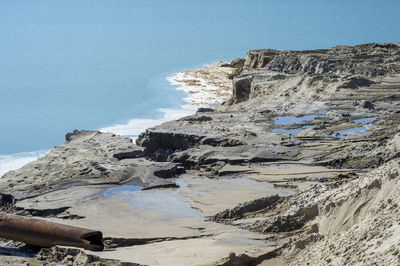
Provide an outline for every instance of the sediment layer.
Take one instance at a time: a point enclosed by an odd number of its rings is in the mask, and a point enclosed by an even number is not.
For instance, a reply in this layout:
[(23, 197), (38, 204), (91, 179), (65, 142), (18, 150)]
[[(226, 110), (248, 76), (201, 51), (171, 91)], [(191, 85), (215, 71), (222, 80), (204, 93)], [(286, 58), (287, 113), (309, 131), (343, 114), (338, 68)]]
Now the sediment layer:
[[(160, 264), (167, 265), (209, 264), (228, 265), (255, 265), (265, 263), (302, 265), (311, 264), (358, 264), (378, 262), (387, 265), (399, 263), (398, 212), (399, 198), (400, 110), (400, 44), (366, 44), (353, 47), (337, 46), (330, 49), (299, 51), (250, 50), (245, 58), (218, 65), (231, 73), (220, 76), (219, 84), (227, 84), (232, 80), (232, 95), (220, 107), (200, 108), (196, 114), (148, 129), (140, 135), (135, 144), (129, 139), (111, 134), (89, 131), (76, 131), (67, 135), (65, 144), (55, 148), (47, 156), (3, 176), (0, 182), (2, 210), (27, 215), (34, 215), (70, 224), (90, 226), (102, 231), (110, 243), (108, 252), (90, 254), (54, 249), (32, 254), (32, 261), (55, 263), (64, 262), (67, 253), (69, 261), (85, 258), (87, 264), (117, 260), (146, 265)], [(2, 251), (13, 249), (10, 258), (25, 261), (15, 253), (25, 253), (24, 249), (7, 241)], [(213, 75), (202, 76), (197, 72), (205, 83), (214, 81)]]

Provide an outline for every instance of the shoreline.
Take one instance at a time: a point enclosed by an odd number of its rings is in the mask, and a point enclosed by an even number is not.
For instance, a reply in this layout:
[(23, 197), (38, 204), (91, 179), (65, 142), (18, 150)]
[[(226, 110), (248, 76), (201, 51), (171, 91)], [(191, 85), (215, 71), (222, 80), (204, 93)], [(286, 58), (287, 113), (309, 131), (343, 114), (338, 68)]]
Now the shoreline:
[(233, 72), (233, 68), (224, 66), (228, 62), (214, 62), (197, 69), (187, 70), (173, 74), (169, 77), (165, 78), (173, 85), (178, 86), (175, 90), (180, 90), (185, 92), (189, 95), (184, 100), (192, 105), (200, 107), (208, 107), (222, 104), (225, 101), (232, 95), (232, 80), (227, 77)]
[[(0, 190), (14, 199), (7, 209), (26, 216), (37, 215), (48, 220), (78, 226), (87, 226), (102, 231), (107, 241), (106, 252), (83, 252), (102, 259), (134, 262), (143, 264), (180, 265), (196, 264), (229, 265), (254, 265), (277, 262), (292, 265), (311, 263), (358, 264), (366, 260), (392, 264), (398, 259), (398, 219), (400, 158), (399, 109), (400, 61), (393, 63), (393, 54), (400, 55), (400, 44), (366, 44), (353, 47), (335, 47), (329, 50), (291, 51), (259, 50), (248, 52), (243, 68), (233, 80), (233, 94), (227, 103), (217, 108), (204, 108), (191, 115), (147, 129), (133, 144), (132, 139), (95, 131), (75, 131), (67, 135), (66, 143), (55, 148), (45, 158), (6, 175), (0, 182)], [(201, 82), (188, 78), (185, 86), (201, 87)], [(55, 248), (46, 250), (51, 256), (58, 256), (61, 250)], [(193, 97), (202, 98), (193, 91)], [(72, 261), (80, 258), (72, 256)]]
[[(100, 128), (99, 131), (106, 133), (113, 133), (123, 136), (130, 137), (135, 140), (139, 135), (148, 129), (166, 122), (175, 120), (186, 116), (193, 115), (199, 107), (204, 107), (220, 105), (224, 101), (231, 95), (231, 81), (226, 76), (232, 72), (232, 68), (220, 66), (225, 62), (218, 62), (203, 66), (202, 68), (182, 71), (165, 78), (174, 87), (173, 90), (184, 91), (187, 95), (182, 99), (186, 104), (181, 105), (179, 109), (169, 108), (161, 108), (157, 109), (163, 116), (158, 119), (139, 119), (133, 118), (126, 123)], [(224, 87), (221, 88), (216, 85), (224, 83)], [(216, 84), (215, 77), (218, 77)], [(211, 76), (210, 73), (216, 73)], [(221, 73), (226, 74), (221, 76)]]
[[(231, 89), (225, 83), (232, 83), (230, 79), (224, 80), (224, 75), (220, 75), (222, 72), (228, 74), (232, 72), (231, 68), (221, 66), (225, 62), (217, 62), (205, 65), (198, 69), (187, 70), (173, 74), (165, 79), (174, 87), (173, 89), (186, 92), (187, 96), (182, 99), (187, 103), (182, 105), (179, 109), (169, 108), (160, 108), (156, 110), (162, 114), (162, 117), (157, 119), (145, 118), (136, 118), (130, 119), (127, 123), (117, 124), (111, 126), (103, 127), (97, 130), (106, 133), (112, 133), (126, 137), (130, 137), (134, 140), (147, 129), (161, 124), (166, 122), (171, 121), (194, 114), (199, 107), (218, 106), (229, 97), (231, 93)], [(51, 150), (40, 150), (36, 151), (23, 152), (0, 155), (0, 178), (9, 171), (16, 170), (46, 155)], [(218, 80), (220, 84), (224, 84), (224, 88), (220, 88), (209, 78), (215, 78), (215, 76), (219, 76)], [(193, 86), (194, 81), (199, 86)], [(214, 76), (209, 74), (214, 72)]]
[(0, 179), (6, 173), (13, 170), (19, 169), (26, 165), (27, 164), (36, 160), (46, 155), (50, 150), (38, 150), (40, 151), (26, 152), (16, 153), (10, 154), (0, 155)]

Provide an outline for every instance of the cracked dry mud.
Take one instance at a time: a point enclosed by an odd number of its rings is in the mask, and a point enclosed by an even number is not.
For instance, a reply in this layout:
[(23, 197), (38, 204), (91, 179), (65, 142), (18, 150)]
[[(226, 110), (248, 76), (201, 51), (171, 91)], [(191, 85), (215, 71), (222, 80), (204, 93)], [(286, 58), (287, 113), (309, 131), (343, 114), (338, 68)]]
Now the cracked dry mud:
[(230, 77), (232, 81), (232, 96), (219, 107), (199, 108), (197, 114), (150, 128), (140, 135), (135, 144), (129, 139), (112, 134), (89, 131), (75, 131), (67, 135), (65, 144), (56, 147), (45, 157), (4, 175), (0, 181), (1, 210), (28, 216), (38, 216), (53, 221), (101, 230), (105, 236), (106, 252), (91, 252), (61, 247), (37, 250), (9, 241), (2, 242), (0, 263), (12, 263), (112, 265), (190, 265), (365, 264), (376, 263), (390, 265), (399, 263), (399, 234), (398, 209), (400, 196), (399, 175), (400, 134), (399, 130), (400, 110), (400, 44), (366, 44), (353, 47), (339, 46), (324, 50), (291, 51), (257, 50), (249, 51), (246, 58), (211, 66), (221, 71), (192, 71), (193, 78), (186, 78), (187, 85), (208, 82), (213, 86), (223, 85), (224, 94)]

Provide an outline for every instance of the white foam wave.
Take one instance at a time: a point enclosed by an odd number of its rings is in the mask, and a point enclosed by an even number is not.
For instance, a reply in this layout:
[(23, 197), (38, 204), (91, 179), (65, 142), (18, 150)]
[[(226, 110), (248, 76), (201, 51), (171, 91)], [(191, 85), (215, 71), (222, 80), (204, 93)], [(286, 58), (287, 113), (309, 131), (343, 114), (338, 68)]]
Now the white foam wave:
[(118, 124), (113, 126), (107, 127), (100, 129), (101, 132), (107, 132), (116, 134), (124, 136), (130, 136), (134, 138), (147, 129), (158, 125), (171, 120), (175, 120), (186, 116), (194, 114), (197, 109), (197, 107), (190, 105), (184, 105), (179, 109), (158, 109), (164, 115), (158, 119), (132, 119), (125, 124)]
[[(207, 106), (218, 104), (226, 99), (226, 95), (222, 96), (218, 94), (219, 88), (209, 85), (206, 80), (198, 77), (194, 77), (189, 74), (181, 72), (166, 78), (173, 86), (176, 86), (176, 90), (181, 90), (187, 92), (187, 97), (182, 99), (189, 104), (182, 105), (179, 109), (170, 109), (162, 108), (157, 110), (162, 113), (162, 117), (157, 119), (132, 119), (124, 124), (118, 124), (113, 126), (101, 128), (100, 131), (131, 137), (134, 139), (148, 128), (156, 126), (165, 122), (178, 119), (195, 113), (198, 107)], [(27, 152), (5, 155), (0, 155), (0, 178), (8, 171), (19, 169), (28, 163), (46, 155), (50, 150), (40, 150), (42, 151)], [(197, 80), (197, 85), (187, 85), (186, 80)]]
[[(165, 122), (178, 119), (195, 113), (198, 108), (212, 105), (219, 104), (225, 100), (227, 96), (222, 96), (218, 94), (219, 88), (210, 85), (203, 79), (195, 77), (183, 72), (181, 72), (165, 78), (176, 88), (174, 89), (186, 92), (187, 96), (183, 100), (188, 104), (183, 105), (178, 109), (159, 109), (157, 110), (163, 114), (161, 118), (157, 119), (130, 119), (127, 123), (114, 125), (109, 127), (105, 127), (100, 129), (101, 132), (112, 133), (124, 136), (132, 137), (134, 140), (141, 133), (147, 129), (156, 126)], [(196, 85), (187, 85), (187, 80), (195, 80), (197, 81)]]
[(222, 103), (229, 98), (231, 92), (222, 91), (219, 87), (209, 84), (204, 78), (196, 77), (184, 72), (180, 72), (172, 75), (166, 79), (173, 85), (178, 86), (176, 89), (187, 93), (187, 97), (183, 99), (190, 104), (195, 105), (199, 107), (203, 107), (213, 105), (218, 105)]
[(18, 169), (22, 167), (28, 163), (46, 155), (49, 151), (47, 150), (39, 150), (41, 151), (27, 152), (19, 153), (7, 155), (0, 155), (0, 178), (7, 172), (9, 171)]

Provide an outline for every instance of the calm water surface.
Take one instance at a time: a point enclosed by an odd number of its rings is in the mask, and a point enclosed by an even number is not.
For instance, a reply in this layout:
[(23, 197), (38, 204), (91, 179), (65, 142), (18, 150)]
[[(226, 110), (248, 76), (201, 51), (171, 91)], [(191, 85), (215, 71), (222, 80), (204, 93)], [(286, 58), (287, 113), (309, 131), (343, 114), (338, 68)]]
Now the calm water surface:
[(177, 91), (164, 79), (173, 73), (219, 60), (231, 60), (237, 57), (244, 57), (247, 50), (261, 48), (290, 49), (328, 48), (337, 44), (351, 45), (368, 42), (399, 42), (400, 1), (344, 1), (303, 0), (298, 1), (272, 0), (237, 1), (233, 0), (173, 0), (169, 1), (153, 0), (2, 0), (0, 5), (0, 174), (2, 161), (21, 157), (21, 152), (32, 152), (51, 149), (55, 145), (63, 143), (65, 133), (75, 129), (97, 129), (125, 123), (132, 119), (159, 119), (166, 115), (158, 109), (179, 110), (183, 102), (184, 93)]

